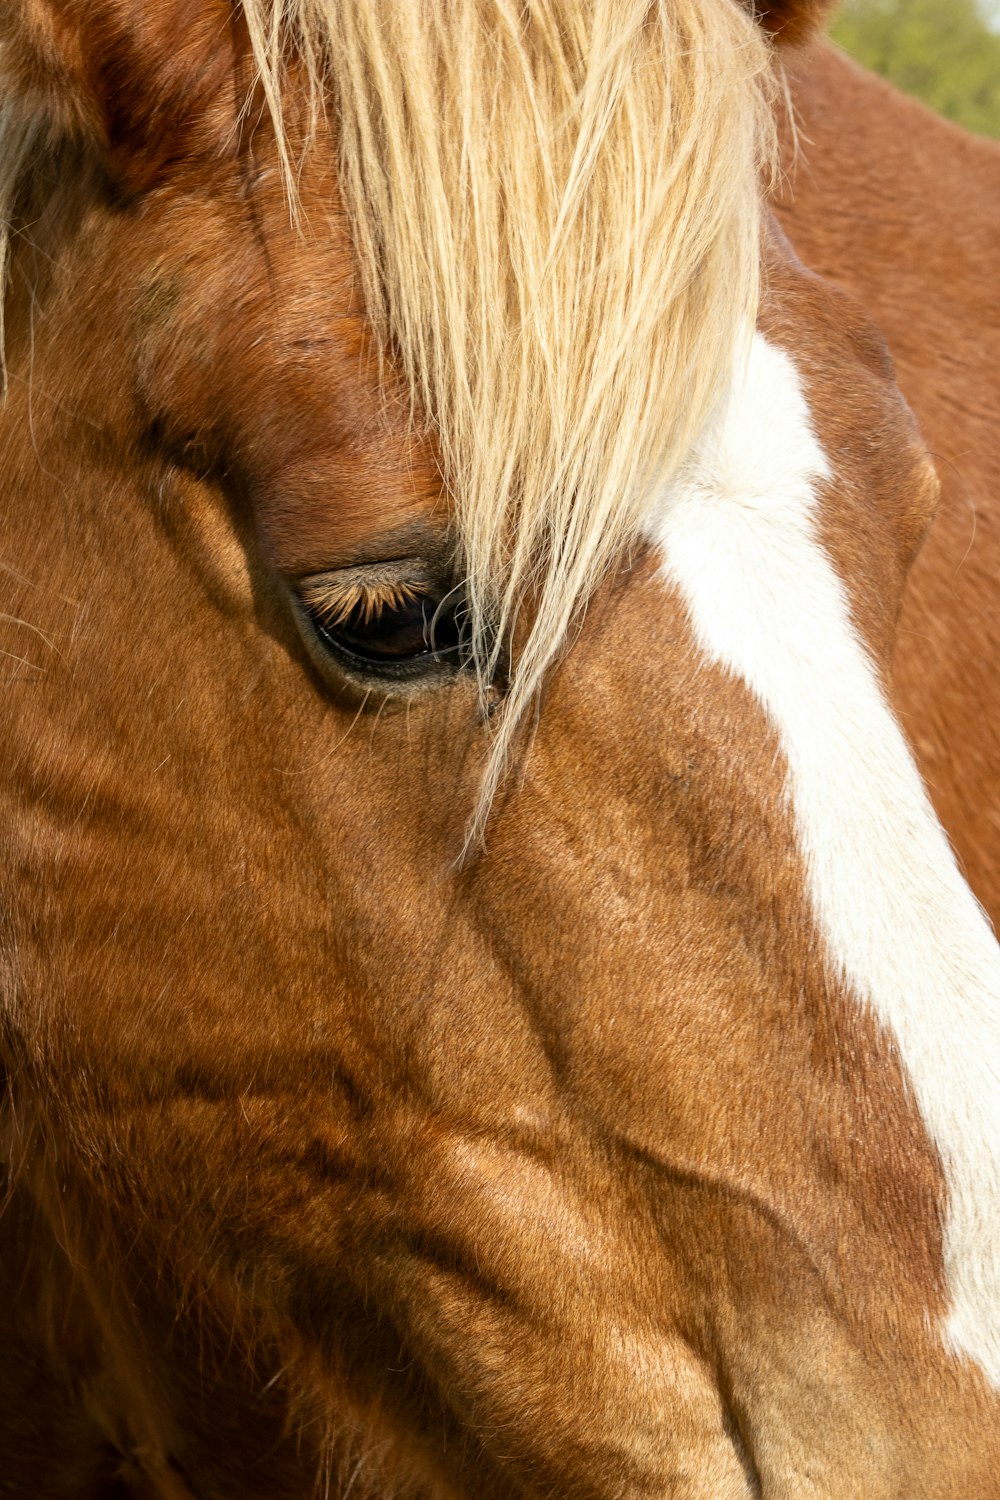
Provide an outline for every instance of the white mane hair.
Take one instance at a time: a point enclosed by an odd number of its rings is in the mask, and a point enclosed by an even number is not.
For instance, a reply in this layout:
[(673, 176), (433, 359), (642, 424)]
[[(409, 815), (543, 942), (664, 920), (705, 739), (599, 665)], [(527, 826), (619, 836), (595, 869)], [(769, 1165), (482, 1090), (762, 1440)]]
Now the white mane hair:
[(281, 107), (291, 50), (305, 63), (316, 118), (329, 108), (339, 140), (342, 186), (369, 316), (384, 350), (400, 363), (437, 448), (456, 519), (470, 615), (472, 652), (484, 693), (504, 657), (515, 623), (525, 619), (473, 832), (478, 834), (510, 752), (512, 736), (567, 638), (573, 618), (610, 565), (639, 533), (653, 487), (679, 468), (728, 381), (738, 340), (752, 332), (758, 295), (761, 180), (773, 163), (773, 77), (769, 45), (742, 7), (726, 0), (242, 0), (260, 76), (292, 180)]

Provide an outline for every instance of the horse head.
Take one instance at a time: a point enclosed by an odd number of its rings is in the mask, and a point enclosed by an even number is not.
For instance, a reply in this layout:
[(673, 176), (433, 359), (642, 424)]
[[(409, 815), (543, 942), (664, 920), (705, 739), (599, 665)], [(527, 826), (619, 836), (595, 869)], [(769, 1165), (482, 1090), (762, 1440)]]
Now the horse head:
[[(462, 1496), (961, 1496), (996, 1492), (1000, 1205), (996, 1130), (1000, 960), (925, 795), (892, 704), (890, 665), (907, 572), (933, 515), (938, 482), (878, 332), (846, 294), (804, 269), (760, 202), (776, 99), (764, 31), (730, 2), (292, 7), (193, 0), (150, 6), (19, 0), (0, 21), (8, 270), (3, 539), (6, 1141), (12, 1180), (63, 1270), (44, 1279), (50, 1326), (89, 1419), (128, 1481), (164, 1495)], [(799, 38), (818, 7), (787, 4), (769, 12), (778, 38)]]

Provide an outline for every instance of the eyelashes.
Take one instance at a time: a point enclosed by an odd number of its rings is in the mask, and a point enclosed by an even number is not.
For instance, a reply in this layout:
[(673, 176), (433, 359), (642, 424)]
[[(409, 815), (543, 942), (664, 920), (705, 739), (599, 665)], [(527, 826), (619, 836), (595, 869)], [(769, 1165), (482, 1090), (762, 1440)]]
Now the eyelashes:
[(413, 606), (422, 598), (429, 597), (419, 585), (407, 581), (393, 580), (364, 581), (359, 579), (347, 580), (324, 578), (313, 581), (307, 581), (299, 586), (299, 597), (305, 609), (328, 629), (335, 630), (349, 619), (365, 627), (381, 615), (400, 611)]

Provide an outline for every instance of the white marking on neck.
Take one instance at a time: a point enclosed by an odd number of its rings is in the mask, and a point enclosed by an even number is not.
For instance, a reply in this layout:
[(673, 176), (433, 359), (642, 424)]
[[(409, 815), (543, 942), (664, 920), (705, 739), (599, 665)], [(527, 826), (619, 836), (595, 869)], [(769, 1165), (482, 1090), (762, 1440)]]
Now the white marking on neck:
[(686, 600), (699, 644), (710, 658), (745, 680), (778, 732), (788, 767), (788, 786), (815, 915), (834, 967), (895, 1038), (925, 1125), (940, 1154), (949, 1190), (944, 1251), (950, 1306), (942, 1334), (949, 1351), (972, 1357), (1000, 1387), (1000, 950), (984, 916), (961, 875), (869, 657), (853, 627), (844, 588), (818, 539), (815, 524), (817, 484), (831, 478), (792, 359), (758, 334), (721, 415), (648, 524), (647, 534), (663, 551), (665, 573)]

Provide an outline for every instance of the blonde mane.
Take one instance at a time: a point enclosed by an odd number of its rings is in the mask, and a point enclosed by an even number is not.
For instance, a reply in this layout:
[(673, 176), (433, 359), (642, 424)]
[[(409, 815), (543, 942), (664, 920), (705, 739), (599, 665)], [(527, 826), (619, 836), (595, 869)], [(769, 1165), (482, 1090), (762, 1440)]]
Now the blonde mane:
[[(382, 350), (401, 367), (436, 444), (455, 515), (474, 660), (484, 696), (517, 636), (516, 664), (499, 714), (474, 832), (478, 832), (509, 757), (513, 737), (595, 585), (638, 534), (651, 490), (682, 463), (728, 378), (736, 344), (752, 330), (758, 295), (761, 179), (773, 160), (773, 75), (768, 40), (736, 0), (240, 0), (294, 198), (295, 161), (283, 127), (283, 98), (306, 77), (315, 123), (327, 112), (340, 141), (342, 185), (368, 311)], [(31, 139), (26, 126), (0, 100), (0, 279), (8, 257), (10, 204)]]
[(478, 833), (509, 756), (512, 738), (590, 592), (639, 531), (651, 488), (681, 464), (728, 378), (740, 332), (752, 329), (758, 295), (761, 176), (773, 154), (771, 57), (764, 35), (731, 0), (287, 0), (242, 0), (264, 89), (280, 136), (285, 59), (291, 46), (305, 60), (315, 102), (330, 101), (340, 142), (342, 184), (370, 318), (386, 350), (392, 350), (430, 424), (455, 512), (469, 607), (473, 657), (485, 692), (519, 623), (517, 659), (495, 735), (475, 829)]

